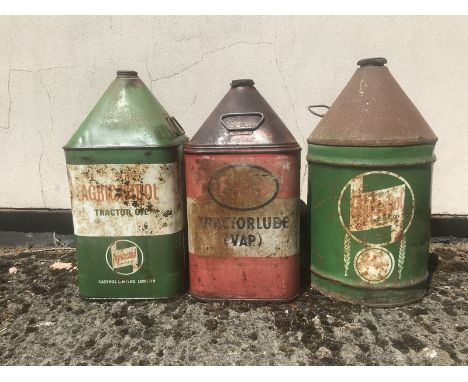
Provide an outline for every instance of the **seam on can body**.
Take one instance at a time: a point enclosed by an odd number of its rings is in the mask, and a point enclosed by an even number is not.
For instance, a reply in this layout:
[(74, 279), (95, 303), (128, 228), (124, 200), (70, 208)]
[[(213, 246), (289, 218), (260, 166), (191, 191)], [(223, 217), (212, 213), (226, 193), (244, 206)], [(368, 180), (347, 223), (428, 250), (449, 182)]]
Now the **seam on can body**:
[(425, 283), (427, 280), (429, 275), (427, 271), (426, 275), (422, 278), (416, 279), (411, 283), (406, 283), (398, 282), (398, 286), (389, 285), (379, 286), (374, 286), (371, 284), (362, 285), (344, 282), (335, 278), (325, 275), (315, 270), (310, 267), (311, 273), (321, 278), (334, 283), (338, 285), (354, 288), (354, 289), (383, 290), (390, 289), (388, 290), (400, 289), (404, 289), (410, 287), (414, 287), (421, 284)]
[(391, 162), (387, 163), (381, 162), (352, 162), (342, 161), (342, 162), (322, 160), (312, 158), (309, 154), (306, 158), (308, 162), (315, 163), (330, 165), (335, 166), (361, 167), (408, 167), (421, 165), (430, 163), (434, 163), (436, 161), (436, 157), (434, 156), (429, 160), (416, 161), (410, 162)]

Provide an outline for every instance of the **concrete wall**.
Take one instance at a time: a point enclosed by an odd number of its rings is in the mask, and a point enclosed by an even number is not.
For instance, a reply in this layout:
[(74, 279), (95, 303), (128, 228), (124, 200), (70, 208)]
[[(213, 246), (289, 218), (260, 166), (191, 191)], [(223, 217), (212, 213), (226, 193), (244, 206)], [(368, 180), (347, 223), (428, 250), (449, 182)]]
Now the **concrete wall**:
[(371, 56), (385, 56), (389, 62), (389, 68), (440, 138), (435, 152), (439, 156), (434, 169), (433, 214), (468, 214), (468, 124), (467, 111), (468, 77), (468, 17), (318, 17), (0, 17), (0, 161), (1, 165), (0, 208), (70, 208), (69, 195), (62, 147), (112, 80), (117, 69), (135, 69), (168, 111), (176, 116), (191, 137), (228, 89), (230, 80), (237, 78), (253, 78), (259, 90), (283, 119), (303, 147), (302, 196), (306, 196), (306, 138), (318, 121), (305, 107), (313, 103), (331, 104), (353, 73), (358, 59)]

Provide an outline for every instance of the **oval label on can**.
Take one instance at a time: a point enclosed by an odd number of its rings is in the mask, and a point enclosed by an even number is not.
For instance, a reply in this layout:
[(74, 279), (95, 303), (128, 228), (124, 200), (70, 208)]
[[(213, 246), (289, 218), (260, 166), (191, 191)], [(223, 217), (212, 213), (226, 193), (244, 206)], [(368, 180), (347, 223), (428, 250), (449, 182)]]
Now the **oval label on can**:
[(255, 210), (264, 207), (273, 201), (276, 197), (279, 191), (279, 184), (277, 179), (271, 172), (260, 166), (249, 164), (236, 164), (221, 168), (211, 176), (208, 186), (208, 192), (215, 202), (224, 207), (232, 210), (245, 211)]

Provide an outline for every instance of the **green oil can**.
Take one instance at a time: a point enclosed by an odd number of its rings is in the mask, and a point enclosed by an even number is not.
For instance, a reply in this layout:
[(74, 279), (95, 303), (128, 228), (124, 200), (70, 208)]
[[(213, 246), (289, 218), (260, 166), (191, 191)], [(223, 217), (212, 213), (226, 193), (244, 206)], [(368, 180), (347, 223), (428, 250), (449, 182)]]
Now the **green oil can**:
[(74, 230), (76, 239), (79, 288), (82, 297), (106, 299), (123, 298), (165, 298), (184, 292), (187, 286), (186, 229), (185, 199), (183, 169), (183, 146), (187, 139), (183, 130), (174, 117), (169, 115), (134, 71), (118, 71), (117, 76), (78, 129), (64, 147), (70, 188)]
[(308, 203), (310, 218), (312, 286), (325, 295), (348, 302), (370, 306), (393, 306), (407, 304), (424, 297), (428, 275), (428, 256), (430, 236), (431, 194), (432, 167), (435, 160), (434, 149), (437, 138), (416, 108), (389, 72), (384, 57), (358, 61), (359, 68), (324, 116), (314, 112), (314, 106), (308, 107), (313, 113), (323, 117), (308, 139), (309, 192)]

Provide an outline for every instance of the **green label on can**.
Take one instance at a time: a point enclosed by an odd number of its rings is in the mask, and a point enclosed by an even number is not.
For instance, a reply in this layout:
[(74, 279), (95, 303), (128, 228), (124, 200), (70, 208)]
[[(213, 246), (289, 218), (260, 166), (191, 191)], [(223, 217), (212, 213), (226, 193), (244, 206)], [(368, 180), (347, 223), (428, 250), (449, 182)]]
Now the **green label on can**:
[(133, 237), (118, 237), (106, 238), (77, 236), (77, 256), (80, 292), (82, 296), (92, 298), (151, 298), (168, 297), (184, 291), (185, 285), (185, 277), (183, 231), (168, 235)]

